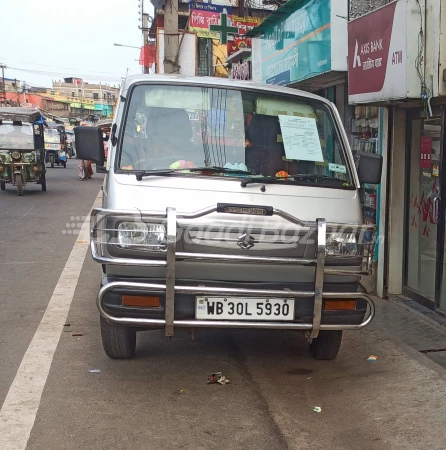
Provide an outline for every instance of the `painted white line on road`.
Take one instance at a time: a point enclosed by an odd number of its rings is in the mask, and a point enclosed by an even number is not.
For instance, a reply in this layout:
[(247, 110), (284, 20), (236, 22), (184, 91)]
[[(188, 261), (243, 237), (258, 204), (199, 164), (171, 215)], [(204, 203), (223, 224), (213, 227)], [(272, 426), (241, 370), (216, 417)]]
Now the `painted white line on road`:
[[(89, 247), (89, 215), (83, 223), (82, 227), (51, 297), (41, 321), (25, 354), (0, 411), (0, 450), (25, 450), (34, 424), (43, 391), (49, 372), (55, 351), (59, 341), (72, 301), (86, 254)], [(101, 190), (92, 207), (100, 206)]]

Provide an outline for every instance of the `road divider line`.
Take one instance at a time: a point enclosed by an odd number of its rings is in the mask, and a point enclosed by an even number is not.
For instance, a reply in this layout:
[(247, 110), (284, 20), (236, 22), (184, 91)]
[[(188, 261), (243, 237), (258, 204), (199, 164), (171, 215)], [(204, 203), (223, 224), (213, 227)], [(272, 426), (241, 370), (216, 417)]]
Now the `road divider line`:
[[(88, 248), (90, 213), (83, 223), (79, 233), (39, 325), (23, 358), (0, 411), (0, 450), (25, 450), (35, 421), (44, 388), (46, 383), (53, 358), (68, 315)], [(100, 190), (92, 208), (100, 206), (102, 194)]]

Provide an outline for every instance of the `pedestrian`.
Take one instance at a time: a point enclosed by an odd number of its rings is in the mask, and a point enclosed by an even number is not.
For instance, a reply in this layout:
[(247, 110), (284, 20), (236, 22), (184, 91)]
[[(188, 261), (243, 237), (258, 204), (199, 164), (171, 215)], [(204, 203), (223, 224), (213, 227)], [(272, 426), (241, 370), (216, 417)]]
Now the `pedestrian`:
[(86, 180), (86, 165), (84, 160), (78, 159), (79, 177), (79, 181), (83, 181)]

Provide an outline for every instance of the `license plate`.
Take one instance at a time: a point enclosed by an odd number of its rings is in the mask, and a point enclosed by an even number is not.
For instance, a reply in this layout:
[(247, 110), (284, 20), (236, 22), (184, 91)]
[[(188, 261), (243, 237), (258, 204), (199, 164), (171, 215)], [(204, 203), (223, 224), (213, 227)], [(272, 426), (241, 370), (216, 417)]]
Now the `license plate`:
[(267, 299), (263, 298), (205, 297), (196, 297), (196, 319), (205, 320), (240, 320), (263, 321), (285, 321), (294, 320), (294, 299), (286, 298), (273, 298)]

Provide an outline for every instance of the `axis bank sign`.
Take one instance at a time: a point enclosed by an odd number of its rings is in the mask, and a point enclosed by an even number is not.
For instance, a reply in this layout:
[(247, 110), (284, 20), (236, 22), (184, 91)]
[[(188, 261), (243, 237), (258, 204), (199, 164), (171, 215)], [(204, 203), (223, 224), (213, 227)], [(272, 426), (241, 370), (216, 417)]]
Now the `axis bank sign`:
[(407, 43), (406, 34), (406, 0), (399, 0), (362, 17), (350, 22), (348, 26), (348, 81), (349, 101), (353, 103), (399, 99), (407, 97), (406, 68), (406, 47)]

